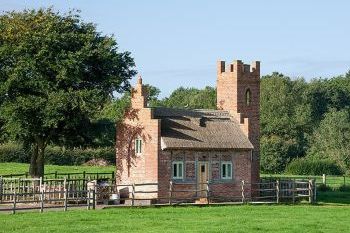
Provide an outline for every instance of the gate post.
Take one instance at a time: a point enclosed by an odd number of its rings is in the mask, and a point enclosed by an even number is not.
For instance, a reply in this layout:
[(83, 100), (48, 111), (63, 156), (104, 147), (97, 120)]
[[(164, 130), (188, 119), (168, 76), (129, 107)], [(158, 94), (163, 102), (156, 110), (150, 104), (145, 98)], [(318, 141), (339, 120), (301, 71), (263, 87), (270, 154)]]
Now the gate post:
[(209, 206), (210, 202), (210, 192), (209, 185), (209, 181), (208, 179), (206, 185), (207, 183), (207, 190), (206, 188), (207, 196), (207, 203)]
[(313, 201), (313, 186), (311, 178), (309, 181), (309, 188), (308, 186), (309, 192), (309, 203), (311, 204)]
[(169, 205), (172, 205), (172, 196), (173, 184), (171, 180), (170, 179), (169, 188)]
[(245, 189), (244, 191), (245, 182), (243, 179), (241, 185), (242, 199), (242, 203), (246, 202), (245, 201)]
[(276, 185), (276, 201), (277, 205), (279, 202), (280, 196), (279, 198), (280, 186), (279, 181), (277, 178)]

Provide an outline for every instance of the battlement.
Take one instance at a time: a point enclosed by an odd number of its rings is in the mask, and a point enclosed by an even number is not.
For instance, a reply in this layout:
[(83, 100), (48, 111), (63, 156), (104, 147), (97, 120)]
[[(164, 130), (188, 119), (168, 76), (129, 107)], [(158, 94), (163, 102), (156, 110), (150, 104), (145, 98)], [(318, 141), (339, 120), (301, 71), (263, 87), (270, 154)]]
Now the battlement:
[(218, 61), (217, 64), (217, 72), (218, 74), (225, 73), (230, 73), (247, 74), (252, 73), (260, 75), (260, 61), (253, 61), (251, 65), (247, 64), (245, 64), (240, 60), (235, 60), (235, 61), (231, 63), (226, 66), (225, 63), (227, 62), (223, 61)]

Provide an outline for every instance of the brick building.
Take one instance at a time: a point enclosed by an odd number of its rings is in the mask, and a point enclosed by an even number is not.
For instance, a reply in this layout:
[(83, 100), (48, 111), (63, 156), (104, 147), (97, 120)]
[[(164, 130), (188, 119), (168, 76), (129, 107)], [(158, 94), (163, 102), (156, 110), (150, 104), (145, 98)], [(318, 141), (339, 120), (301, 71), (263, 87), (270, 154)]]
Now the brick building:
[[(240, 196), (242, 179), (247, 183), (256, 183), (259, 179), (259, 138), (260, 134), (259, 119), (260, 75), (260, 62), (255, 62), (250, 66), (238, 60), (226, 67), (224, 61), (218, 61), (217, 66), (217, 110), (197, 110), (158, 108), (147, 108), (147, 92), (139, 77), (136, 88), (132, 88), (132, 99), (131, 108), (126, 112), (124, 121), (117, 126), (117, 184), (148, 183), (158, 183), (157, 193), (142, 195), (147, 197), (162, 198), (168, 197), (170, 181), (176, 183), (175, 189), (203, 189), (203, 183), (207, 181), (213, 184), (212, 193), (217, 192), (218, 196)], [(190, 197), (201, 196), (201, 192), (188, 193), (179, 194)]]

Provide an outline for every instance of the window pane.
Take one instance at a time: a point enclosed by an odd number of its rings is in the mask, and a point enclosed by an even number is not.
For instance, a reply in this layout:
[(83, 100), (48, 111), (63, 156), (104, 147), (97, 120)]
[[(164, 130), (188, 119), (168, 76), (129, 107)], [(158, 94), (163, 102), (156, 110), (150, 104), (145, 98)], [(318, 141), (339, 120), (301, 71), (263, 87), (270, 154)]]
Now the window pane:
[(173, 177), (177, 177), (177, 164), (173, 164)]
[(139, 153), (142, 153), (142, 140), (139, 140)]
[(228, 174), (227, 172), (227, 177), (231, 177), (232, 175), (232, 168), (231, 164), (227, 164), (227, 168), (228, 166), (227, 170)]
[(177, 176), (182, 177), (183, 168), (182, 167), (182, 163), (177, 164), (179, 165), (179, 175)]
[(222, 177), (225, 178), (226, 176), (226, 164), (223, 164), (222, 167)]

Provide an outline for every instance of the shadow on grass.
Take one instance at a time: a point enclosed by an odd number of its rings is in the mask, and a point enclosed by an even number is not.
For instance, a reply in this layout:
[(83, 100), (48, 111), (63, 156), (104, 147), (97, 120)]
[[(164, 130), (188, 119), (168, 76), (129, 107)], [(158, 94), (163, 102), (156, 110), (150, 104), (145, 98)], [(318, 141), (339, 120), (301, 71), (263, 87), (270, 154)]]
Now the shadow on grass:
[(350, 191), (345, 192), (337, 191), (318, 191), (317, 194), (317, 202), (320, 204), (350, 204)]

